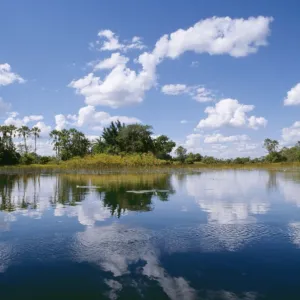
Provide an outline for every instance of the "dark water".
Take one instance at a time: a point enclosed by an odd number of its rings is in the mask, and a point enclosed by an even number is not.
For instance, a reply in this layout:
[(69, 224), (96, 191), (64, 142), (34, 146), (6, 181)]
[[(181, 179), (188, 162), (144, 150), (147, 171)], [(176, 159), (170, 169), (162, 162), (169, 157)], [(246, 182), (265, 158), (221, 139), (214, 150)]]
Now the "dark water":
[(290, 171), (282, 172), (252, 171), (212, 171), (199, 174), (163, 174), (87, 176), (70, 175), (0, 176), (0, 299), (155, 299), (300, 299), (300, 173)]

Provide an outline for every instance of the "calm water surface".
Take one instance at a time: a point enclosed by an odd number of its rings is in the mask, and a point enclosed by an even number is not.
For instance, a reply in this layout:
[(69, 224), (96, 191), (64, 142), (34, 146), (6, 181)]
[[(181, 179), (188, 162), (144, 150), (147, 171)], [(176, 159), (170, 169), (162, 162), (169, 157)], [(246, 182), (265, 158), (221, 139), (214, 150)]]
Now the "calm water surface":
[(194, 174), (103, 175), (99, 176), (69, 175), (55, 175), (0, 176), (0, 299), (131, 299), (248, 299), (300, 299), (300, 173), (289, 171), (283, 172), (253, 171), (212, 171)]

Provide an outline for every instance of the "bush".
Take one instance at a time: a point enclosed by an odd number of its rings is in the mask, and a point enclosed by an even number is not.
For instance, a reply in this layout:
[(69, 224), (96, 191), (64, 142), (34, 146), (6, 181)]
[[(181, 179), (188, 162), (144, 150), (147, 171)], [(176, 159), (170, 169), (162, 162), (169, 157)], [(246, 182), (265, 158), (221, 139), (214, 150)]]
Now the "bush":
[(188, 157), (185, 159), (185, 163), (189, 164), (193, 164), (194, 163), (194, 159), (192, 157)]
[(36, 158), (37, 158), (35, 154), (31, 153), (25, 153), (22, 157), (21, 155), (20, 164), (29, 165), (34, 163), (35, 161), (36, 163)]

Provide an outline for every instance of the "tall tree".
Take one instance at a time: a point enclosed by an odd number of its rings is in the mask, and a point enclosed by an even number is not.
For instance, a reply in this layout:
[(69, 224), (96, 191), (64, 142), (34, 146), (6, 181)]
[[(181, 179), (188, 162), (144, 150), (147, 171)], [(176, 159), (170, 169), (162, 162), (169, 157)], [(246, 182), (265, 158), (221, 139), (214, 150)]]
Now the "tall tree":
[(25, 152), (28, 153), (28, 149), (27, 140), (30, 135), (31, 135), (31, 131), (29, 127), (27, 126), (21, 126), (21, 127), (17, 129), (19, 137), (22, 137), (24, 142)]
[(153, 140), (154, 146), (154, 151), (157, 158), (164, 159), (169, 159), (171, 158), (170, 154), (172, 150), (176, 145), (176, 143), (171, 140), (165, 135), (161, 135), (159, 136)]
[(121, 150), (122, 151), (130, 153), (142, 153), (153, 152), (154, 147), (152, 137), (151, 139), (152, 131), (152, 127), (148, 125), (132, 124), (122, 128), (119, 133), (117, 137), (117, 141)]
[(57, 159), (58, 158), (59, 158), (60, 141), (60, 131), (56, 130), (52, 130), (50, 133), (50, 137), (52, 140), (53, 150), (55, 151)]
[(177, 156), (177, 159), (182, 162), (184, 162), (186, 158), (187, 151), (188, 150), (183, 147), (184, 146), (179, 146), (176, 150), (175, 152)]
[(272, 153), (277, 152), (279, 146), (279, 142), (276, 140), (272, 140), (268, 138), (264, 140), (264, 146), (266, 150), (267, 150), (269, 154)]
[(37, 145), (36, 147), (37, 143), (37, 138), (41, 137), (40, 136), (41, 129), (35, 126), (35, 128), (34, 126), (31, 130), (31, 134), (32, 133), (34, 137), (35, 147), (35, 155), (37, 152)]
[(103, 139), (107, 147), (106, 146), (106, 151), (109, 153), (116, 154), (120, 152), (120, 147), (118, 139), (117, 139), (119, 135), (121, 130), (125, 128), (125, 124), (123, 124), (118, 120), (115, 122), (111, 122), (110, 126), (104, 128), (102, 135), (102, 139)]

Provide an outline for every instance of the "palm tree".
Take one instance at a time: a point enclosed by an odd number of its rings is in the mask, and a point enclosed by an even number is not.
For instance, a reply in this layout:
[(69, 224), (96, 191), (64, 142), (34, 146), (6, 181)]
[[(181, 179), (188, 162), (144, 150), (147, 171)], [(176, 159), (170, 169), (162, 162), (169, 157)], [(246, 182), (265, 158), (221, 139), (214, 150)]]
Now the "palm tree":
[(13, 139), (16, 135), (17, 127), (14, 125), (10, 125), (8, 126), (9, 138), (9, 142), (8, 140), (9, 145), (8, 145), (10, 149), (13, 149), (15, 147), (13, 141)]
[(54, 151), (55, 150), (57, 158), (58, 158), (59, 154), (60, 140), (60, 131), (56, 130), (52, 130), (50, 133), (50, 138), (54, 140), (52, 141), (53, 147)]
[(27, 140), (27, 138), (31, 135), (31, 131), (29, 127), (27, 126), (21, 126), (21, 127), (17, 129), (19, 137), (23, 137), (25, 149), (25, 152), (28, 153)]
[(35, 144), (35, 155), (37, 152), (37, 148), (36, 146), (37, 138), (41, 137), (40, 136), (41, 129), (35, 126), (35, 128), (34, 126), (31, 130), (32, 135), (33, 133)]

